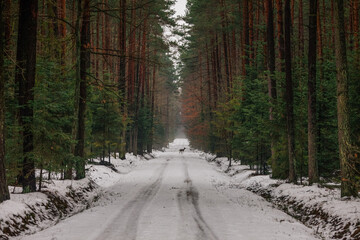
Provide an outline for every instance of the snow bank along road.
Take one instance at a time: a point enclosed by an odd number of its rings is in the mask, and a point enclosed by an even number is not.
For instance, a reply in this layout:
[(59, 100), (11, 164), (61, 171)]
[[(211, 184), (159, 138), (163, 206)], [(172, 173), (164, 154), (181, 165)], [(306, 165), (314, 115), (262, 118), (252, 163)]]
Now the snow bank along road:
[(316, 239), (311, 230), (284, 213), (274, 208), (264, 200), (256, 195), (245, 190), (229, 188), (230, 179), (210, 166), (198, 153), (194, 153), (187, 150), (181, 155), (178, 150), (187, 145), (187, 140), (178, 138), (165, 153), (158, 153), (156, 158), (138, 167), (128, 174), (124, 175), (118, 183), (107, 189), (104, 199), (100, 205), (65, 220), (53, 227), (31, 236), (22, 237), (22, 239), (35, 240), (47, 239), (86, 240), (136, 240), (242, 240), (269, 239), (279, 240)]

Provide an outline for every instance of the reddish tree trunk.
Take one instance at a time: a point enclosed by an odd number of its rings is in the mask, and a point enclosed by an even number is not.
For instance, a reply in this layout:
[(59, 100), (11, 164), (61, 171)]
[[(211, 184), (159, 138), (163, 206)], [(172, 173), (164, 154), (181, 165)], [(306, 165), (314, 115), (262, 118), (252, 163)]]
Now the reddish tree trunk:
[(208, 99), (208, 103), (210, 118), (210, 122), (212, 119), (212, 100), (212, 94), (211, 78), (212, 80), (210, 66), (210, 61), (209, 54), (210, 56), (208, 45), (206, 42), (206, 60), (207, 78), (207, 85)]
[(146, 54), (147, 48), (146, 50), (147, 42), (147, 17), (144, 19), (143, 26), (142, 40), (141, 47), (141, 63), (140, 67), (141, 79), (140, 78), (141, 84), (141, 100), (144, 101), (145, 92), (146, 74), (146, 67), (147, 63), (146, 58)]
[(97, 80), (99, 77), (100, 65), (99, 67), (100, 62), (98, 52), (99, 54), (100, 44), (100, 13), (97, 13), (96, 22), (96, 38), (95, 42), (96, 46), (95, 65), (95, 76)]
[[(223, 41), (224, 59), (225, 74), (226, 80), (226, 91), (229, 95), (230, 91), (230, 76), (229, 65), (228, 46), (228, 40), (226, 32), (227, 25), (224, 10), (221, 11), (222, 27), (222, 35)], [(224, 9), (225, 5), (225, 0), (222, 1), (222, 6)]]
[(238, 65), (237, 60), (237, 48), (236, 39), (236, 35), (235, 28), (232, 32), (232, 52), (231, 50), (232, 56), (231, 54), (232, 62), (232, 74), (233, 76), (237, 76), (238, 75), (237, 68)]
[(219, 47), (219, 43), (217, 34), (215, 34), (215, 44), (216, 48), (215, 55), (216, 62), (217, 80), (217, 97), (220, 97), (221, 95), (221, 91), (220, 93), (222, 82), (222, 75), (221, 58), (221, 47)]
[(243, 50), (243, 55), (242, 53), (243, 58), (242, 75), (246, 75), (246, 65), (250, 64), (249, 63), (249, 20), (248, 18), (249, 14), (249, 2), (248, 0), (244, 0), (242, 8), (243, 8), (243, 38), (244, 40), (242, 48)]
[(212, 51), (211, 55), (212, 71), (213, 74), (211, 75), (213, 76), (212, 80), (213, 82), (212, 87), (213, 105), (214, 109), (216, 109), (217, 103), (217, 76), (218, 78), (216, 63), (216, 50), (214, 40), (212, 37), (211, 41)]
[(249, 54), (249, 63), (251, 64), (254, 59), (254, 49), (253, 45), (254, 37), (254, 30), (253, 25), (254, 27), (253, 16), (253, 5), (252, 0), (247, 0), (249, 5), (248, 8), (248, 14), (247, 16), (249, 20), (249, 44), (248, 48)]
[(128, 69), (128, 103), (131, 105), (134, 101), (135, 81), (135, 51), (136, 31), (136, 25), (135, 21), (136, 15), (135, 6), (136, 0), (132, 0), (132, 4), (131, 17), (130, 22), (132, 23), (130, 26), (130, 32), (128, 54), (129, 58)]

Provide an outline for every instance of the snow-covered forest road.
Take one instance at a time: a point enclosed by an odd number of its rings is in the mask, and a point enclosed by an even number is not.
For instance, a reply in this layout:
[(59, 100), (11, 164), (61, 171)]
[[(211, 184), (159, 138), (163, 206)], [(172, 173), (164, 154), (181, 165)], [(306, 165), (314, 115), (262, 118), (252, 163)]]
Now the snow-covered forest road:
[(117, 239), (126, 240), (222, 240), (231, 239), (235, 240), (270, 239), (279, 240), (316, 239), (311, 230), (289, 216), (273, 207), (259, 196), (242, 189), (229, 188), (230, 178), (217, 171), (196, 153), (187, 150), (182, 154), (178, 153), (180, 148), (186, 147), (186, 141), (177, 140), (163, 153), (157, 153), (156, 158), (149, 161), (136, 168), (132, 172), (123, 175), (120, 181), (115, 185), (108, 188), (99, 205), (58, 223), (57, 225), (31, 236), (21, 237), (28, 240), (54, 239), (78, 240), (82, 239), (105, 240)]

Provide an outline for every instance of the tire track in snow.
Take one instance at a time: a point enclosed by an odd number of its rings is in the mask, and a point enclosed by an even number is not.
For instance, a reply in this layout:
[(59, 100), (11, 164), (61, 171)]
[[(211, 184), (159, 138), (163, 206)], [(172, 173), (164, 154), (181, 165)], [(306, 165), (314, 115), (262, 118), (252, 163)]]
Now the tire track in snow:
[[(185, 231), (189, 231), (186, 229), (189, 228), (192, 233), (195, 234), (194, 239), (199, 240), (219, 240), (219, 239), (211, 228), (207, 223), (203, 217), (199, 207), (199, 193), (196, 188), (192, 185), (192, 181), (189, 176), (188, 167), (186, 161), (182, 160), (185, 177), (186, 188), (182, 189), (177, 193), (177, 197), (179, 209), (183, 219), (183, 227)], [(184, 224), (188, 223), (189, 225)]]
[(157, 172), (158, 177), (153, 183), (147, 186), (142, 188), (136, 196), (124, 206), (120, 212), (115, 218), (111, 225), (110, 225), (95, 239), (99, 240), (108, 239), (106, 240), (116, 239), (131, 240), (135, 240), (137, 236), (138, 222), (141, 215), (143, 211), (157, 193), (159, 191), (165, 170), (169, 162), (169, 158), (166, 163), (162, 164), (162, 165)]

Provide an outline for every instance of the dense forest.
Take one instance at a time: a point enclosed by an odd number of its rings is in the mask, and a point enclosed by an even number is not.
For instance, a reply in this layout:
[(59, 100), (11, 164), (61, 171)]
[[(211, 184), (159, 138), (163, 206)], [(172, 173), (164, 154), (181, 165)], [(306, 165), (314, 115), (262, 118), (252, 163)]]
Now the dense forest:
[(358, 196), (360, 176), (359, 148), (360, 144), (360, 100), (359, 61), (360, 57), (359, 40), (359, 0), (312, 0), (308, 1), (296, 0), (189, 0), (185, 28), (182, 34), (186, 40), (181, 47), (181, 76), (183, 83), (183, 93), (182, 112), (187, 136), (194, 147), (230, 158), (229, 165), (233, 159), (238, 159), (256, 169), (259, 174), (271, 173), (273, 178), (287, 179), (292, 182), (305, 184), (304, 177), (308, 177), (309, 184), (333, 180), (341, 183), (342, 196)]
[[(172, 18), (171, 1), (165, 0), (146, 1), (138, 0), (100, 0), (96, 1), (84, 0), (1, 0), (1, 20), (0, 71), (1, 75), (0, 96), (0, 148), (0, 202), (9, 198), (7, 184), (23, 186), (23, 192), (40, 190), (45, 170), (50, 178), (52, 172), (59, 173), (63, 179), (80, 178), (85, 177), (85, 164), (87, 159), (99, 157), (104, 161), (116, 152), (118, 157), (124, 158), (126, 152), (140, 154), (164, 147), (174, 137), (174, 133), (179, 122), (179, 93), (175, 77), (175, 70), (169, 54), (169, 42), (163, 38), (164, 26), (173, 26), (175, 22)], [(35, 168), (41, 173), (36, 174)]]
[[(293, 183), (310, 184), (331, 180), (341, 182), (342, 196), (358, 196), (360, 177), (360, 82), (357, 75), (360, 69), (359, 0), (188, 0), (188, 10), (181, 25), (173, 15), (172, 0), (0, 0), (0, 202), (9, 198), (8, 185), (21, 185), (24, 193), (40, 190), (44, 174), (59, 173), (62, 179), (85, 178), (85, 164), (96, 156), (104, 162), (112, 156), (124, 158), (126, 153), (140, 155), (161, 148), (174, 138), (176, 129), (183, 123), (192, 147), (229, 158), (229, 166), (234, 158), (256, 170), (259, 174), (271, 174), (273, 178), (286, 179)], [(182, 40), (176, 42), (163, 34), (169, 29)], [(175, 65), (174, 47), (179, 49), (180, 55)]]

